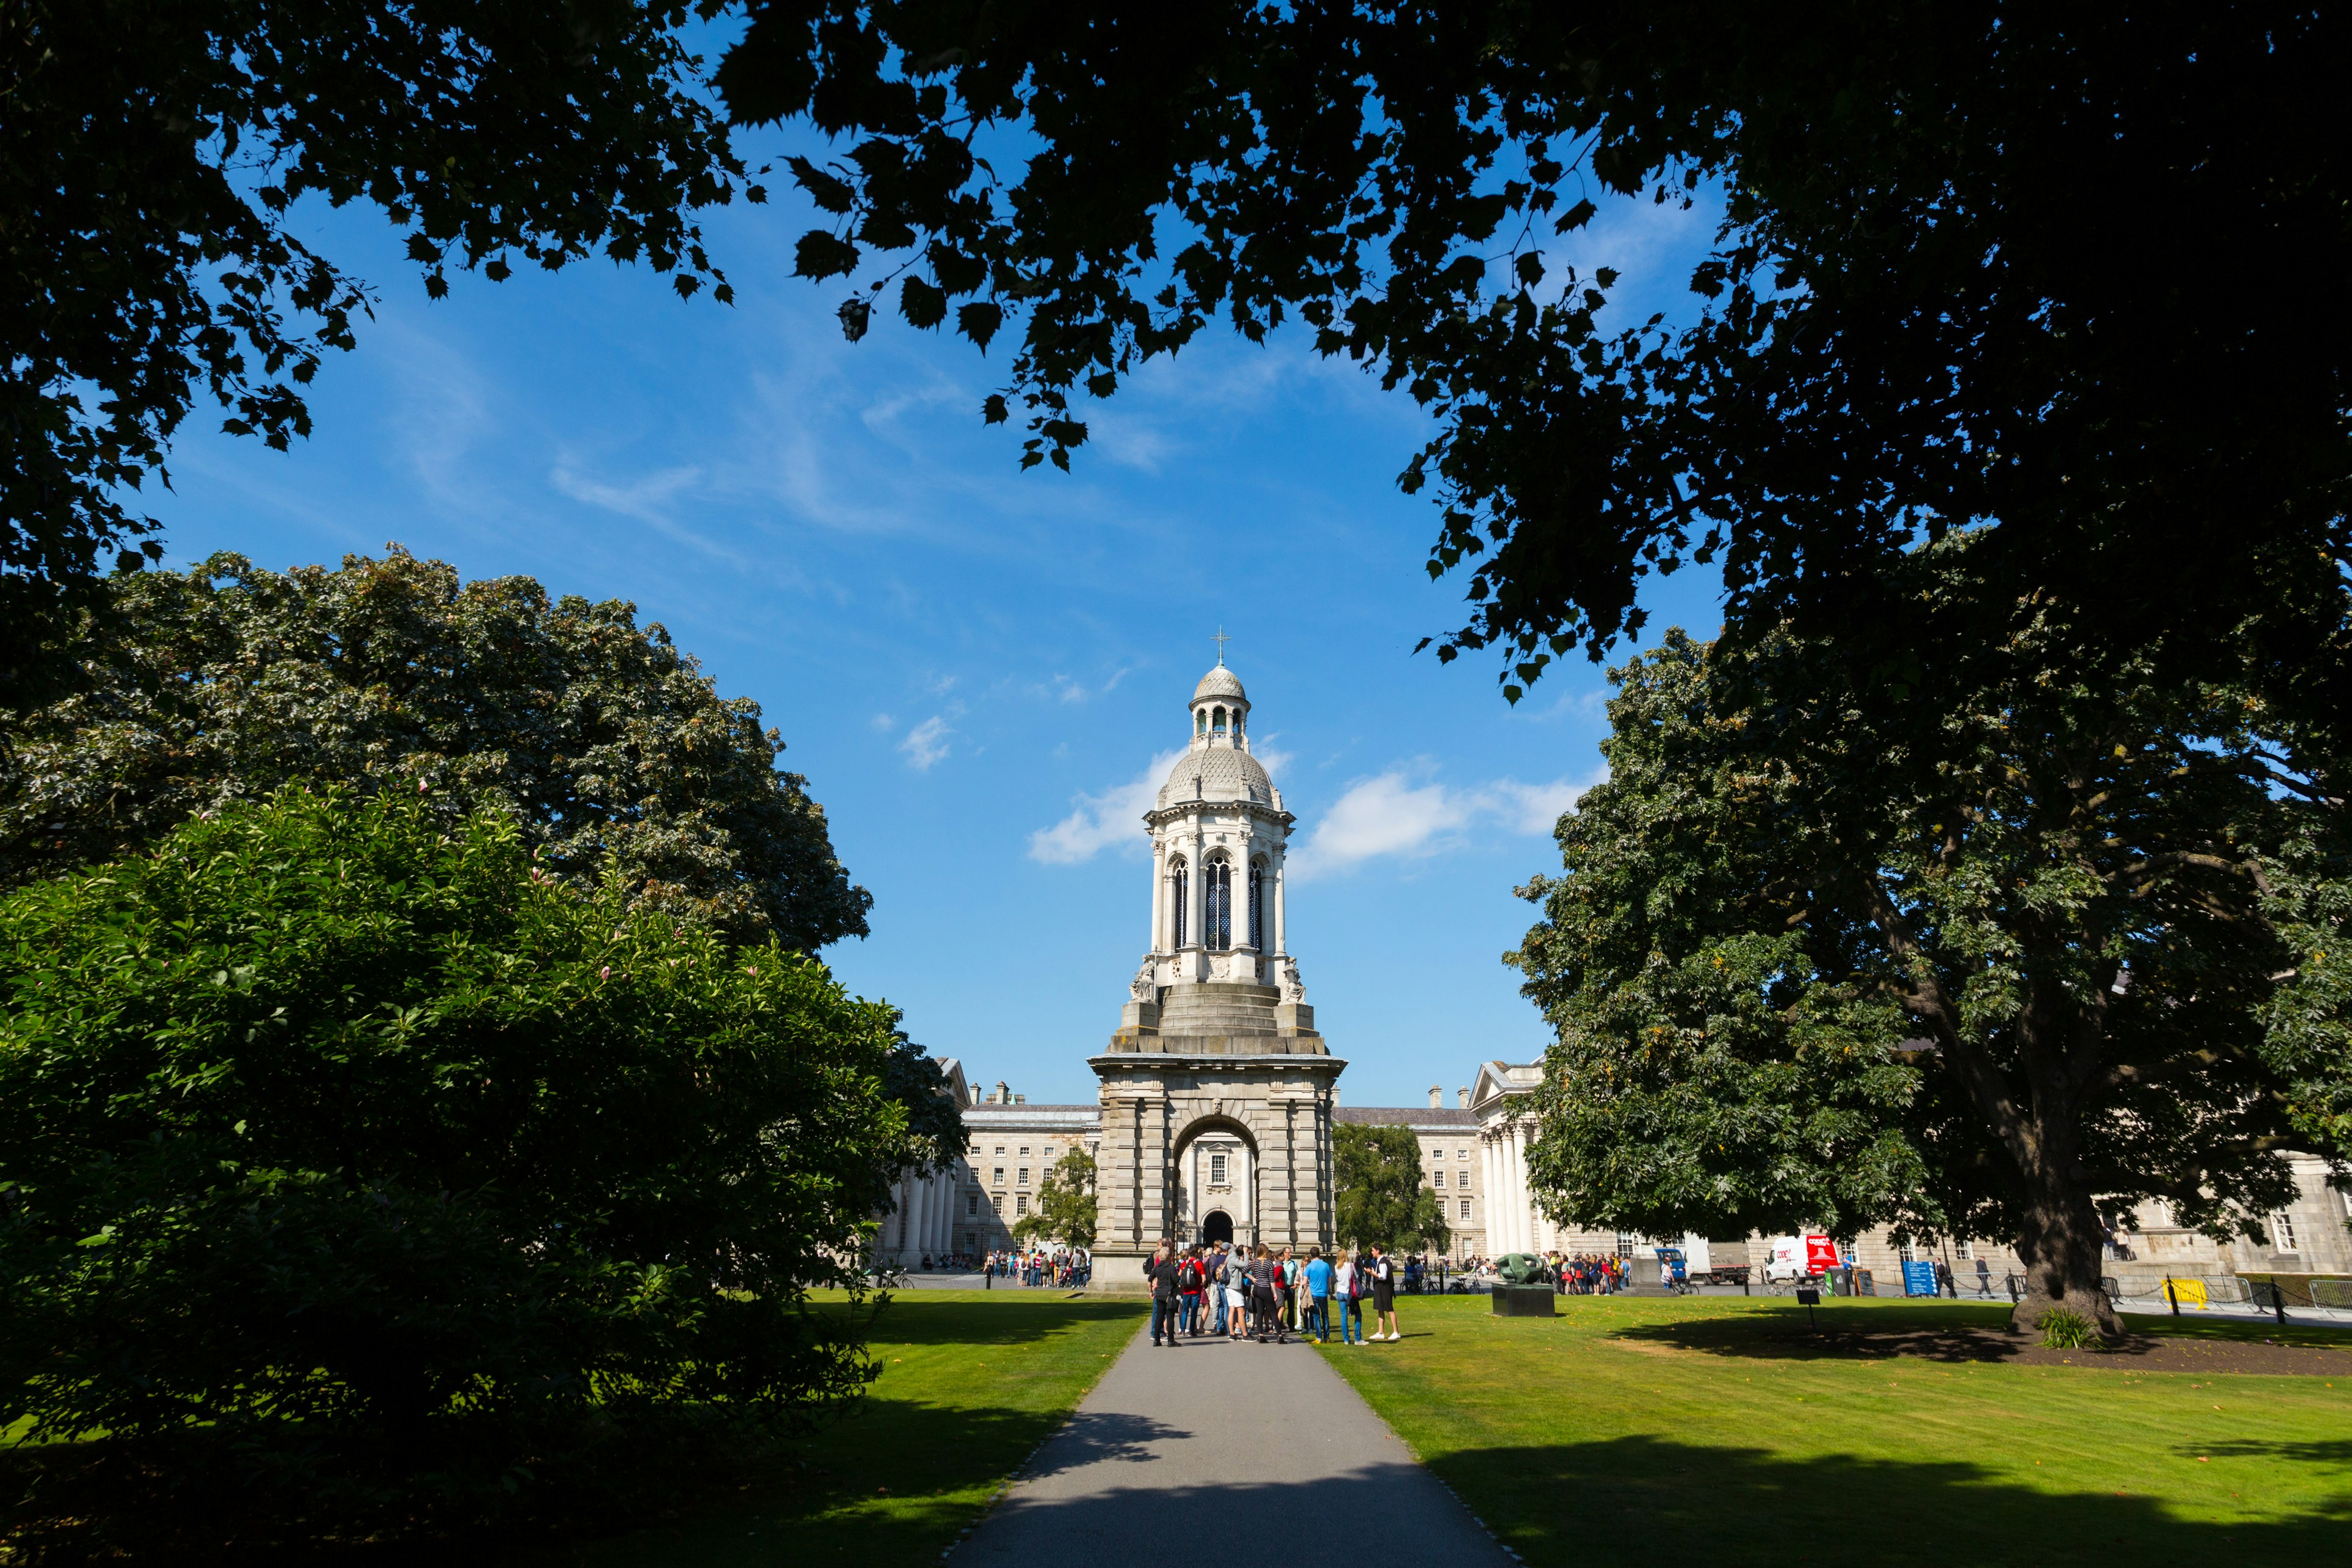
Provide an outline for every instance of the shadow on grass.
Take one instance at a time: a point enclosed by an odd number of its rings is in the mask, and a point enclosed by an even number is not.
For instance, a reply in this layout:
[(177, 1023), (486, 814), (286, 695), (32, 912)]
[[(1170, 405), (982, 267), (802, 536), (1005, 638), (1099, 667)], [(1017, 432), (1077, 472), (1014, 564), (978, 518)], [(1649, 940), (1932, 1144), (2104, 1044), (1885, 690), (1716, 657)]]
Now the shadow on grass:
[[(1582, 1557), (1597, 1541), (1670, 1540), (1677, 1559), (1759, 1564), (1884, 1565), (1890, 1563), (2048, 1563), (2075, 1554), (2154, 1552), (2189, 1562), (2336, 1560), (2352, 1520), (2352, 1484), (2292, 1510), (2260, 1500), (2261, 1487), (2277, 1474), (2247, 1470), (2245, 1517), (2217, 1521), (2183, 1520), (2159, 1497), (2119, 1492), (2044, 1492), (1969, 1462), (1829, 1456), (1793, 1458), (1754, 1447), (1706, 1446), (1638, 1435), (1591, 1443), (1458, 1450), (1431, 1463), (1500, 1537), (1535, 1564)], [(2258, 1444), (2239, 1456), (2206, 1447), (2214, 1462), (2199, 1479), (2229, 1482), (2228, 1458), (2264, 1462), (2286, 1457)], [(2295, 1457), (2340, 1465), (2344, 1444), (2280, 1445), (2315, 1451)], [(2305, 1473), (2294, 1477), (2301, 1491), (2327, 1479)], [(2201, 1555), (2225, 1548), (2229, 1559)]]
[(894, 1293), (874, 1321), (868, 1338), (877, 1349), (886, 1345), (928, 1346), (951, 1344), (984, 1347), (1034, 1342), (1083, 1323), (1127, 1319), (1140, 1324), (1149, 1317), (1148, 1303), (1016, 1297), (1001, 1304), (958, 1298), (943, 1300), (910, 1292)]
[(1829, 1306), (1810, 1314), (1801, 1306), (1772, 1306), (1733, 1313), (1680, 1316), (1626, 1324), (1608, 1331), (1611, 1339), (1725, 1357), (1783, 1361), (1918, 1359), (1948, 1363), (2067, 1364), (2189, 1373), (2332, 1373), (2352, 1339), (2337, 1331), (2281, 1330), (2271, 1324), (2213, 1322), (2181, 1324), (2171, 1319), (2126, 1318), (2129, 1337), (2116, 1346), (2064, 1352), (2043, 1348), (2032, 1334), (2010, 1330), (2007, 1314), (1960, 1306), (1917, 1307), (1895, 1310)]

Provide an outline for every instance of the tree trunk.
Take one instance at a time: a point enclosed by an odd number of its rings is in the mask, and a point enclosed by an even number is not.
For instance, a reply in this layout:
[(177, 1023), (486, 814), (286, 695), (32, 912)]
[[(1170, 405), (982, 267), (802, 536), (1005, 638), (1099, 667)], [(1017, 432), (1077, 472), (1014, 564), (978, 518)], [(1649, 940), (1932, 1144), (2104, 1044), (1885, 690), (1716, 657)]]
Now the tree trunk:
[(2090, 1321), (2107, 1342), (2119, 1341), (2125, 1331), (2103, 1287), (2104, 1234), (2089, 1194), (2077, 1184), (2028, 1170), (2029, 1194), (2021, 1226), (2019, 1248), (2025, 1264), (2025, 1289), (2013, 1315), (2013, 1327), (2040, 1332), (2046, 1314), (2063, 1308)]

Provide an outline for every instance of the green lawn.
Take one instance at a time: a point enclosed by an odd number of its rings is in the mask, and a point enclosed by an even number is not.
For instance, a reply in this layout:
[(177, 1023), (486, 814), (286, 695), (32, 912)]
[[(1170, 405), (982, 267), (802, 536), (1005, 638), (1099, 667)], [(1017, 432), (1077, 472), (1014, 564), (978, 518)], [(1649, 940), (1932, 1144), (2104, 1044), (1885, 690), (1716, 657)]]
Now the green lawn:
[[(1322, 1352), (1423, 1460), (1532, 1565), (1585, 1561), (1597, 1547), (1745, 1563), (2046, 1563), (2073, 1555), (2130, 1563), (2150, 1549), (2184, 1562), (2340, 1562), (2352, 1533), (2352, 1378), (2198, 1374), (1806, 1357), (1784, 1338), (1803, 1325), (1802, 1309), (1761, 1300), (1563, 1298), (1558, 1320), (1494, 1318), (1484, 1298), (1401, 1300), (1404, 1342)], [(1898, 1313), (1922, 1325), (2000, 1324), (2007, 1308), (1847, 1302), (1820, 1309), (1822, 1328)], [(2184, 1321), (2199, 1335), (2265, 1334), (2266, 1327)], [(2352, 1344), (2352, 1336), (2304, 1332), (2296, 1342)], [(2169, 1332), (2172, 1319), (2134, 1320), (2136, 1330)]]
[(979, 1516), (1006, 1479), (1094, 1384), (1142, 1323), (1135, 1302), (1071, 1300), (1055, 1293), (1012, 1289), (980, 1292), (907, 1291), (897, 1295), (868, 1342), (884, 1370), (861, 1412), (793, 1445), (778, 1480), (751, 1489), (734, 1506), (697, 1510), (690, 1523), (566, 1549), (560, 1557), (600, 1568), (749, 1568), (753, 1564), (853, 1563), (859, 1568), (936, 1563), (940, 1552)]

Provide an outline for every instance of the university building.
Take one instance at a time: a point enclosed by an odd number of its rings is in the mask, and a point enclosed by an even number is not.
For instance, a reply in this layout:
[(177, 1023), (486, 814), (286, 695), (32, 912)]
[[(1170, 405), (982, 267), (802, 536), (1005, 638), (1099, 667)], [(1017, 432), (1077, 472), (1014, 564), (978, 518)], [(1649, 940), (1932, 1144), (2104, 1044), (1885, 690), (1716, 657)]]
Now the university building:
[[(1422, 1108), (1342, 1106), (1339, 1084), (1346, 1065), (1317, 1029), (1286, 921), (1286, 812), (1277, 785), (1249, 749), (1250, 700), (1222, 656), (1186, 704), (1187, 744), (1142, 820), (1152, 847), (1149, 941), (1109, 1039), (1088, 1061), (1098, 1088), (1093, 1103), (1031, 1104), (1002, 1080), (990, 1089), (969, 1084), (959, 1061), (942, 1063), (970, 1136), (959, 1168), (932, 1177), (904, 1179), (877, 1240), (882, 1258), (903, 1265), (1013, 1246), (1012, 1227), (1030, 1213), (1049, 1170), (1072, 1149), (1084, 1148), (1097, 1170), (1097, 1279), (1112, 1284), (1135, 1276), (1160, 1237), (1333, 1247), (1332, 1128), (1339, 1123), (1404, 1125), (1421, 1144), (1423, 1184), (1444, 1204), (1453, 1258), (1547, 1252), (1632, 1254), (1661, 1243), (1684, 1246), (1694, 1269), (1765, 1261), (1764, 1238), (1651, 1237), (1555, 1226), (1534, 1205), (1528, 1180), (1528, 1096), (1540, 1083), (1540, 1065), (1486, 1060), (1448, 1108), (1435, 1086)], [(2179, 1228), (2160, 1204), (2123, 1217), (2109, 1270), (2120, 1276), (2352, 1271), (2345, 1201), (2316, 1160), (2299, 1162), (2300, 1201), (2270, 1219), (2267, 1243), (2218, 1243)], [(1934, 1250), (1966, 1284), (1981, 1260), (1996, 1280), (2020, 1266), (2006, 1244), (1950, 1240)], [(1861, 1266), (1893, 1282), (1915, 1254), (1881, 1231), (1849, 1240)]]

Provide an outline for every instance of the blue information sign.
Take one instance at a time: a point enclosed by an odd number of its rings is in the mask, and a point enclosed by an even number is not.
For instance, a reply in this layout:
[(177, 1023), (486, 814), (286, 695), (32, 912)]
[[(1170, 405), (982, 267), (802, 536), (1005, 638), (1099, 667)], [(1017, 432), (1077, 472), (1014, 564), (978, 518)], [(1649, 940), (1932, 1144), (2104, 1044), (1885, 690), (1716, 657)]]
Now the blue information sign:
[(1912, 1261), (1902, 1264), (1905, 1296), (1936, 1296), (1937, 1291), (1933, 1264), (1929, 1261)]

